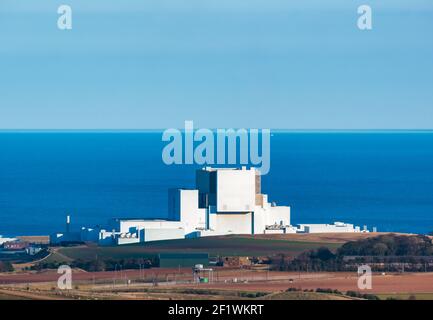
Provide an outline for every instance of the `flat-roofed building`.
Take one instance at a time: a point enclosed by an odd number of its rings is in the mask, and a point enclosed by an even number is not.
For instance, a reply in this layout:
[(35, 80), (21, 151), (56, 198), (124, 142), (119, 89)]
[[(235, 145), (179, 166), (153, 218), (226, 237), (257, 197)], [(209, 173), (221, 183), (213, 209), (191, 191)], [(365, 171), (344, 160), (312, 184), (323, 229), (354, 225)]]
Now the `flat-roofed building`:
[(349, 233), (357, 232), (361, 232), (360, 227), (350, 224), (342, 222), (335, 222), (332, 224), (301, 224), (297, 225), (299, 234), (300, 233), (332, 233), (351, 232)]

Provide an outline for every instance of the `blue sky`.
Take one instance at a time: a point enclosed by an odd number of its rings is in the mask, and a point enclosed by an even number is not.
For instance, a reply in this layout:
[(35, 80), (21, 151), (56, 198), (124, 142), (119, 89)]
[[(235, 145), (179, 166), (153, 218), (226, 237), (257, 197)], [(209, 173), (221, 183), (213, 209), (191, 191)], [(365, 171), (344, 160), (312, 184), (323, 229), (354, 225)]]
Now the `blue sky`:
[[(61, 1), (1, 0), (0, 5), (0, 129), (144, 129), (182, 127), (185, 120), (193, 120), (197, 127), (223, 128), (229, 127), (300, 129), (433, 129), (433, 2), (429, 0), (365, 0), (361, 1), (339, 0), (322, 1), (316, 0), (281, 1), (277, 0), (220, 0), (160, 1), (65, 0)], [(373, 10), (373, 31), (361, 31), (356, 27), (357, 7), (362, 4), (370, 4)], [(57, 30), (57, 6), (67, 4), (73, 8), (73, 31)]]

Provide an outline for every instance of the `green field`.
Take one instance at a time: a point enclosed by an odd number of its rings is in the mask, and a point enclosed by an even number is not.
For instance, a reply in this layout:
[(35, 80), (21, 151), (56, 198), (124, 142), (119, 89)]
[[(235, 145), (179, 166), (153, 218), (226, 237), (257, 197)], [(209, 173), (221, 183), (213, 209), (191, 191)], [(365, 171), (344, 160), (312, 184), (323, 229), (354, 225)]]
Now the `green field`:
[(144, 244), (128, 245), (112, 247), (83, 246), (77, 247), (67, 247), (57, 250), (60, 254), (73, 259), (93, 260), (97, 257), (111, 259), (145, 258), (154, 256), (158, 253), (167, 252), (204, 252), (208, 253), (212, 256), (267, 256), (276, 255), (282, 253), (288, 256), (294, 256), (304, 251), (325, 246), (332, 250), (338, 248), (341, 244), (320, 242), (314, 242), (268, 239), (258, 239), (253, 237), (231, 236), (226, 236), (222, 237), (207, 237), (191, 239), (172, 240), (152, 242)]

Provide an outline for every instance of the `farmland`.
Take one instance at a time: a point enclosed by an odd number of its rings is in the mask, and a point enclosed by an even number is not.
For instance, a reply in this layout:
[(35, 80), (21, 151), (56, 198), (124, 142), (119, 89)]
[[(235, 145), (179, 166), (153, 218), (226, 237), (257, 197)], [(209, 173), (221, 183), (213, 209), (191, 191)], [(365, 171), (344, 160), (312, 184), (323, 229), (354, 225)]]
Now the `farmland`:
[[(183, 253), (206, 252), (213, 256), (232, 257), (233, 261), (241, 260), (236, 257), (268, 257), (282, 254), (286, 257), (294, 257), (305, 251), (325, 247), (335, 251), (348, 241), (366, 239), (371, 243), (371, 237), (379, 234), (317, 234), (311, 235), (287, 234), (285, 235), (227, 236), (164, 241), (135, 245), (129, 245), (117, 247), (100, 247), (92, 244), (69, 247), (51, 247), (49, 256), (40, 260), (42, 264), (64, 263), (72, 266), (73, 289), (65, 291), (57, 290), (57, 280), (59, 276), (55, 267), (47, 266), (35, 269), (22, 268), (18, 272), (0, 273), (0, 299), (129, 299), (133, 300), (162, 299), (201, 299), (212, 300), (216, 299), (279, 300), (310, 300), (393, 299), (431, 299), (433, 291), (433, 272), (374, 272), (372, 278), (373, 288), (359, 293), (358, 282), (358, 275), (356, 271), (314, 271), (310, 268), (306, 271), (292, 271), (279, 268), (272, 268), (266, 263), (257, 266), (232, 265), (212, 266), (212, 276), (208, 283), (197, 283), (190, 267), (148, 268), (127, 267), (126, 260), (137, 259), (154, 258), (158, 253), (169, 252), (179, 252)], [(116, 262), (118, 268), (104, 268), (97, 270), (89, 270), (77, 265), (77, 261), (123, 260)]]
[(346, 242), (357, 238), (372, 236), (363, 234), (352, 236), (341, 234), (328, 234), (320, 236), (316, 235), (290, 235), (289, 234), (274, 237), (269, 235), (247, 236), (226, 236), (162, 241), (133, 245), (127, 245), (119, 247), (107, 247), (87, 246), (69, 247), (57, 249), (59, 259), (73, 259), (92, 260), (96, 258), (127, 259), (152, 257), (158, 253), (167, 252), (207, 252), (212, 256), (267, 256), (271, 255), (284, 254), (288, 256), (294, 256), (304, 251), (314, 249), (325, 246), (332, 250), (336, 249)]

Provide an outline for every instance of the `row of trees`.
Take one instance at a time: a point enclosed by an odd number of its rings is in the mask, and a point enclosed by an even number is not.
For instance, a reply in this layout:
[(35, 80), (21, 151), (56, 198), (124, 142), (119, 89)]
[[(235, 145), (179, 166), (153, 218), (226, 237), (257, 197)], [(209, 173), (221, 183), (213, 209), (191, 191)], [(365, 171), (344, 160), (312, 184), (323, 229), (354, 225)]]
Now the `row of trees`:
[(279, 270), (300, 271), (343, 271), (356, 270), (360, 264), (369, 264), (373, 270), (380, 271), (401, 271), (403, 270), (416, 272), (423, 271), (433, 271), (433, 246), (432, 241), (429, 237), (421, 236), (407, 236), (385, 235), (372, 238), (349, 242), (345, 244), (334, 253), (325, 247), (314, 250), (307, 251), (292, 259), (282, 254), (276, 257), (272, 258), (272, 264), (274, 268)]
[(343, 245), (338, 251), (338, 255), (342, 256), (346, 255), (347, 256), (433, 256), (433, 244), (431, 238), (422, 235), (414, 236), (381, 235), (381, 236), (354, 241), (349, 242)]
[[(108, 259), (82, 260), (78, 259), (68, 264), (72, 268), (79, 268), (90, 272), (101, 271), (112, 271), (124, 269), (143, 269), (150, 268), (155, 265), (155, 261), (148, 259), (139, 258), (137, 259)], [(35, 270), (50, 269), (56, 269), (64, 263), (58, 262), (48, 262), (44, 263), (41, 263), (37, 265), (31, 268)]]
[(0, 261), (0, 272), (10, 272), (14, 271), (14, 269), (12, 265), (9, 261)]

